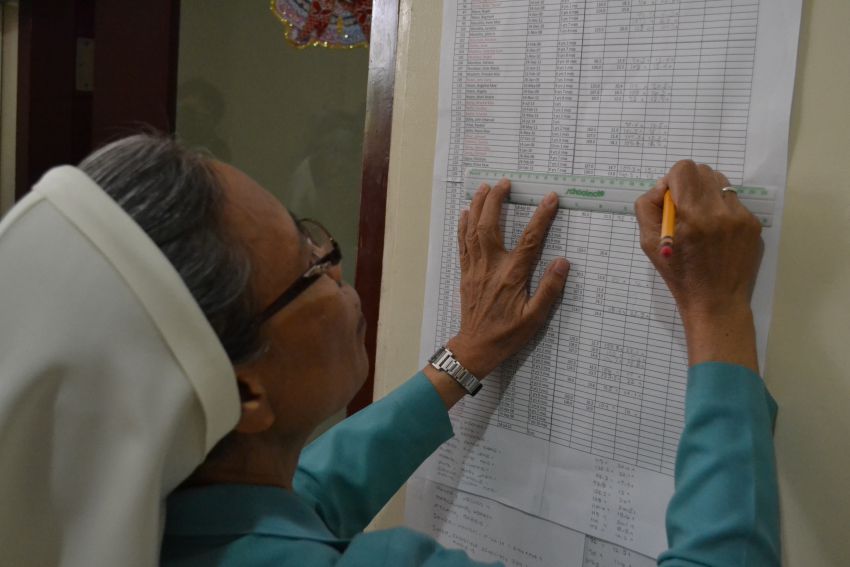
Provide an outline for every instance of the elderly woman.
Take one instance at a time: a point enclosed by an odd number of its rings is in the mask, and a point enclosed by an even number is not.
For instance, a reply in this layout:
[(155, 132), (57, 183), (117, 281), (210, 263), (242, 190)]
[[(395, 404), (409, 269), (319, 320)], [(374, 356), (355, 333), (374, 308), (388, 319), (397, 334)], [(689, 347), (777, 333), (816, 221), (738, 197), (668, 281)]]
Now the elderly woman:
[[(50, 172), (0, 225), (0, 305), (4, 316), (0, 334), (0, 551), (9, 565), (260, 565), (408, 565), (449, 566), (475, 565), (463, 552), (446, 550), (428, 537), (405, 529), (362, 533), (366, 525), (423, 460), (453, 434), (446, 412), (470, 387), (430, 364), (391, 394), (304, 447), (315, 427), (345, 406), (364, 381), (369, 366), (362, 338), (365, 324), (356, 292), (341, 280), (339, 248), (319, 223), (295, 218), (267, 192), (239, 170), (188, 151), (164, 137), (136, 136), (106, 146), (75, 167)], [(773, 405), (758, 376), (749, 298), (759, 258), (759, 226), (734, 197), (718, 191), (727, 181), (706, 167), (686, 162), (678, 165), (636, 205), (644, 248), (671, 288), (685, 323), (691, 364), (686, 422), (677, 465), (677, 489), (667, 514), (671, 548), (659, 560), (665, 565), (778, 565), (775, 473), (770, 433)], [(461, 331), (446, 345), (454, 359), (473, 376), (483, 378), (536, 334), (564, 287), (569, 267), (565, 259), (554, 260), (530, 297), (527, 283), (546, 231), (558, 208), (554, 198), (540, 204), (515, 251), (504, 250), (498, 219), (510, 183), (481, 187), (459, 223), (462, 314)], [(662, 196), (668, 187), (680, 208), (675, 257), (668, 263), (657, 252)], [(168, 497), (163, 537), (164, 498)]]

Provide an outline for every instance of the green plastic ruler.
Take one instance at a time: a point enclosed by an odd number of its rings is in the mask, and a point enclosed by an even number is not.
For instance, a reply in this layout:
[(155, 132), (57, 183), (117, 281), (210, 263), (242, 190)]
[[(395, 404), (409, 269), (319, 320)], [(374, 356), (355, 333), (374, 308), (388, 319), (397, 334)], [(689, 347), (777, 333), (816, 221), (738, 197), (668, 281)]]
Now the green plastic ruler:
[[(476, 168), (468, 168), (464, 178), (464, 189), (469, 199), (482, 183), (494, 184), (502, 178), (510, 178), (512, 185), (509, 201), (513, 203), (537, 205), (544, 196), (553, 191), (558, 194), (561, 208), (634, 215), (633, 207), (635, 199), (654, 186), (655, 180), (560, 174)], [(764, 226), (770, 226), (773, 222), (775, 191), (760, 187), (736, 186), (738, 198), (760, 221)]]

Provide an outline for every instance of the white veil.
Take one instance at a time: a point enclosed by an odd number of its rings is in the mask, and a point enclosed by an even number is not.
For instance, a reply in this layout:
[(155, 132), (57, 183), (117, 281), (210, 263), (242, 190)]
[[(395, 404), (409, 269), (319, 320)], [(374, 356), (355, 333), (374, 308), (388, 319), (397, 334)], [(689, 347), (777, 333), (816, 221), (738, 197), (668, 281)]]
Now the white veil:
[(157, 566), (165, 498), (199, 464), (215, 443), (237, 424), (239, 400), (232, 366), (212, 328), (169, 261), (130, 217), (86, 175), (72, 166), (50, 170), (27, 197), (12, 209), (0, 225), (0, 564), (14, 566)]

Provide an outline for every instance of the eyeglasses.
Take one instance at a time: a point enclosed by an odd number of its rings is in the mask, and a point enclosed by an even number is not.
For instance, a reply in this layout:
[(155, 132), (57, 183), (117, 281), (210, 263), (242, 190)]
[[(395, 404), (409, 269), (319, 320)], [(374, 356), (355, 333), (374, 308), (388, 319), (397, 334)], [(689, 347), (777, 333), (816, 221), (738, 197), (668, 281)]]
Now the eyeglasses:
[(309, 219), (295, 220), (298, 228), (313, 249), (313, 257), (311, 265), (304, 273), (257, 317), (256, 323), (258, 327), (264, 323), (291, 302), (311, 285), (332, 268), (341, 262), (342, 256), (339, 246), (326, 228), (316, 221)]

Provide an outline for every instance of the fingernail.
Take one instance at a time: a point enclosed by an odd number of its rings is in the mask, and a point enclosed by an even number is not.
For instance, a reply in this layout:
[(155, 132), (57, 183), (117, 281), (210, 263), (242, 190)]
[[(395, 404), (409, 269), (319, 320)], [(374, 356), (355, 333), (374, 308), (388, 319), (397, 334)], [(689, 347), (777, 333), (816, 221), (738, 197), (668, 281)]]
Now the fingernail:
[(557, 193), (553, 192), (547, 195), (543, 201), (544, 205), (548, 207), (552, 207), (556, 205), (558, 200)]
[(553, 270), (557, 275), (563, 276), (567, 275), (569, 267), (569, 263), (565, 259), (561, 258), (555, 261), (553, 265)]
[(488, 185), (486, 184), (481, 184), (478, 189), (477, 192), (478, 194), (482, 194), (488, 189)]

